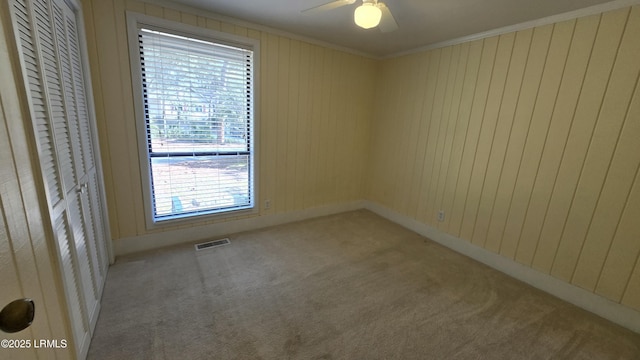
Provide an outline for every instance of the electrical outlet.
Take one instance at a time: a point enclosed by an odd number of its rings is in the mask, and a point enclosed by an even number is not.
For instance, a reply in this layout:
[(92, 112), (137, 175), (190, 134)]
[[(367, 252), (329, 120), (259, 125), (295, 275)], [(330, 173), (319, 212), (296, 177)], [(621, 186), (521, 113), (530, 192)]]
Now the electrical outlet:
[(264, 205), (264, 209), (270, 209), (271, 205), (271, 200), (265, 200)]
[(445, 214), (444, 210), (439, 210), (437, 215), (437, 219), (439, 222), (443, 222), (445, 218)]

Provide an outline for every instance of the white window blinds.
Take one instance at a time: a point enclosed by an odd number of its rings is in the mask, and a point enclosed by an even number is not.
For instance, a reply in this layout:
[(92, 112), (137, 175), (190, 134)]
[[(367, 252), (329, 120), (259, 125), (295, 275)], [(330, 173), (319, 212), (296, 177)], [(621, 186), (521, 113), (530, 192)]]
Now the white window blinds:
[(154, 221), (251, 208), (254, 203), (253, 172), (253, 52), (249, 49), (180, 36), (142, 27), (138, 33), (147, 146), (151, 185), (151, 195)]

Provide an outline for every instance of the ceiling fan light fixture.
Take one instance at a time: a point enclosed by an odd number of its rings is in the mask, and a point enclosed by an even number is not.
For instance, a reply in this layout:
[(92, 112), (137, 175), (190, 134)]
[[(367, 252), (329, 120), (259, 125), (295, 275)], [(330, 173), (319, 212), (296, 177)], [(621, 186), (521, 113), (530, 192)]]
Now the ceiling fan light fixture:
[(380, 23), (382, 12), (374, 3), (368, 2), (364, 2), (361, 6), (357, 7), (354, 13), (354, 20), (357, 25), (365, 29), (369, 29), (375, 27)]

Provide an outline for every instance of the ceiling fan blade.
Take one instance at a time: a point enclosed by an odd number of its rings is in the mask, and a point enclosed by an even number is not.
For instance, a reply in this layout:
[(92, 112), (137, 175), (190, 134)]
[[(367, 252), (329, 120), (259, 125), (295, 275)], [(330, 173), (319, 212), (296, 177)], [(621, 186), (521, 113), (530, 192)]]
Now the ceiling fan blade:
[(331, 10), (342, 6), (349, 5), (355, 3), (356, 0), (337, 0), (335, 1), (334, 1), (317, 6), (303, 10), (300, 12), (303, 13)]
[(398, 29), (398, 25), (396, 21), (391, 13), (389, 8), (382, 2), (378, 2), (377, 5), (380, 9), (382, 11), (382, 15), (381, 20), (378, 26), (381, 32), (390, 32), (394, 31)]

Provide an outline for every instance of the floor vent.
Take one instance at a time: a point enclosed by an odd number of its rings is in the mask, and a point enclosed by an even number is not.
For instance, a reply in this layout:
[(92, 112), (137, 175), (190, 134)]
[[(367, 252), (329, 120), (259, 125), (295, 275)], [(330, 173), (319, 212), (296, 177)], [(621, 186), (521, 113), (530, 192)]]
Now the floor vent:
[(224, 239), (206, 242), (204, 243), (196, 244), (195, 247), (196, 251), (204, 250), (207, 249), (220, 246), (226, 245), (230, 243), (230, 241), (228, 238), (224, 238)]

